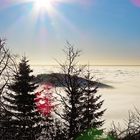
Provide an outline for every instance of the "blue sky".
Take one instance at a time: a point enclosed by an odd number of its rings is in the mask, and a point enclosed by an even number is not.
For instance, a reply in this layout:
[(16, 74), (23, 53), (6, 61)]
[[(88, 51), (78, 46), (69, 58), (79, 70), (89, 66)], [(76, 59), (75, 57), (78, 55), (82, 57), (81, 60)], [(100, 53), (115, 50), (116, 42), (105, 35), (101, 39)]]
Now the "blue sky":
[(73, 0), (73, 3), (69, 0), (49, 0), (52, 1), (56, 1), (51, 6), (53, 7), (42, 7), (47, 8), (46, 10), (42, 9), (35, 10), (35, 0), (0, 0), (0, 37), (7, 37), (7, 46), (14, 52), (21, 55), (26, 54), (30, 59), (32, 64), (55, 64), (54, 58), (59, 59), (63, 59), (63, 55), (62, 50), (64, 48), (66, 40), (67, 40), (77, 48), (81, 49), (82, 53), (80, 63), (88, 63), (95, 65), (140, 65), (140, 0)]

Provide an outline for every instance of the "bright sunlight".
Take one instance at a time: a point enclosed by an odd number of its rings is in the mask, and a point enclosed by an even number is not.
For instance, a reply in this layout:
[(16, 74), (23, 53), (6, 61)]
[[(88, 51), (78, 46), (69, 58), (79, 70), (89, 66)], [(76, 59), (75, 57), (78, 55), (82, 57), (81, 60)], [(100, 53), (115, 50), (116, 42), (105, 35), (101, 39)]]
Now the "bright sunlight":
[(53, 8), (54, 0), (34, 0), (34, 6), (35, 10), (39, 11), (43, 11), (41, 10), (46, 11), (50, 12)]

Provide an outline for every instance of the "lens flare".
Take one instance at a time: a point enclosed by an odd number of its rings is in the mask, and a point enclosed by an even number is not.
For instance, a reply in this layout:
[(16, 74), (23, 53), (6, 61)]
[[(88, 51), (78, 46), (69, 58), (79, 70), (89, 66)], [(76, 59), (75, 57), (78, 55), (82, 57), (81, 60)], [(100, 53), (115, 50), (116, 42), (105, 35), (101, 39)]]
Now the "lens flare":
[(37, 107), (38, 112), (45, 116), (50, 114), (54, 107), (52, 100), (52, 93), (51, 89), (53, 88), (52, 84), (44, 84), (40, 86), (37, 90), (38, 90), (35, 95), (36, 95), (36, 98), (34, 100), (36, 104), (36, 109)]
[(134, 5), (140, 7), (140, 0), (131, 0)]

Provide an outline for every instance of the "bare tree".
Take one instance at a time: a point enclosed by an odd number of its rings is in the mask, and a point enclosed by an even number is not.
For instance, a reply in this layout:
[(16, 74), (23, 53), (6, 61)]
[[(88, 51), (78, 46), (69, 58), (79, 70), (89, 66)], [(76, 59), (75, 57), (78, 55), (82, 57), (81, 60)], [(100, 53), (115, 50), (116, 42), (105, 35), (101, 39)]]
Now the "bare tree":
[[(55, 74), (55, 76), (56, 80), (62, 85), (63, 85), (65, 93), (62, 96), (62, 93), (57, 93), (58, 96), (59, 94), (60, 100), (59, 101), (63, 104), (64, 108), (63, 109), (63, 113), (56, 111), (55, 112), (61, 119), (64, 122), (65, 130), (67, 130), (67, 136), (66, 133), (65, 132), (64, 136), (66, 135), (66, 139), (72, 140), (76, 138), (80, 133), (84, 131), (89, 127), (97, 127), (96, 123), (100, 124), (100, 126), (101, 126), (103, 122), (102, 121), (98, 121), (104, 112), (104, 111), (96, 113), (94, 112), (99, 110), (103, 102), (104, 101), (99, 102), (99, 104), (96, 104), (96, 102), (100, 97), (101, 96), (95, 97), (95, 93), (97, 92), (97, 86), (95, 85), (94, 87), (90, 88), (88, 82), (84, 82), (78, 77), (83, 76), (84, 76), (85, 65), (79, 65), (77, 59), (80, 55), (81, 51), (79, 50), (75, 50), (73, 46), (68, 41), (64, 52), (66, 56), (66, 61), (63, 63), (58, 62), (60, 66), (62, 73), (58, 78)], [(86, 77), (87, 81), (90, 81), (89, 77)], [(87, 102), (91, 102), (89, 103), (87, 105)], [(92, 111), (91, 107), (92, 108), (94, 109)], [(88, 114), (85, 113), (89, 112), (88, 113)]]
[(0, 82), (1, 80), (0, 87), (0, 96), (3, 93), (4, 89), (8, 84), (10, 81), (11, 77), (13, 74), (14, 73), (15, 73), (17, 69), (16, 68), (17, 65), (16, 64), (15, 58), (16, 56), (10, 53), (9, 49), (8, 49), (4, 46), (6, 46), (6, 40), (4, 39), (0, 39)]
[(140, 138), (140, 111), (136, 108), (135, 107), (135, 112), (131, 111), (129, 111), (129, 114), (128, 119), (125, 120), (125, 127), (126, 128), (122, 129), (120, 123), (117, 127), (113, 122), (111, 130), (109, 133), (113, 135), (119, 140), (139, 140)]
[[(16, 67), (16, 60), (15, 62), (16, 56), (12, 54), (11, 54), (10, 50), (6, 48), (6, 40), (0, 38), (0, 128), (1, 126), (3, 121), (6, 120), (8, 123), (8, 121), (10, 118), (10, 116), (15, 116), (15, 117), (17, 116), (7, 110), (3, 103), (3, 97), (2, 99), (3, 94), (7, 92), (7, 88), (12, 79), (13, 74), (15, 74), (17, 70)], [(0, 130), (0, 140), (3, 135), (4, 130), (3, 128), (3, 132), (2, 133), (1, 131), (1, 127)]]

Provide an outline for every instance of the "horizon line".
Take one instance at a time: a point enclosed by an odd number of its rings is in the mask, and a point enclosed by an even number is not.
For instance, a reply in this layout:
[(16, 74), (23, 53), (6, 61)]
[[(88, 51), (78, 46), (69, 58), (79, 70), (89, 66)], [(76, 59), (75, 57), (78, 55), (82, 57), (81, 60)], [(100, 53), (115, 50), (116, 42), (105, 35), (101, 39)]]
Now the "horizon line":
[[(126, 65), (119, 64), (121, 65), (108, 64), (110, 65), (103, 64), (99, 65), (101, 64), (96, 65), (95, 63), (95, 65), (93, 64), (87, 65), (89, 64), (78, 64), (81, 65), (94, 66), (140, 66), (140, 65), (130, 65), (124, 64)], [(31, 64), (31, 66), (59, 66), (59, 64)]]

